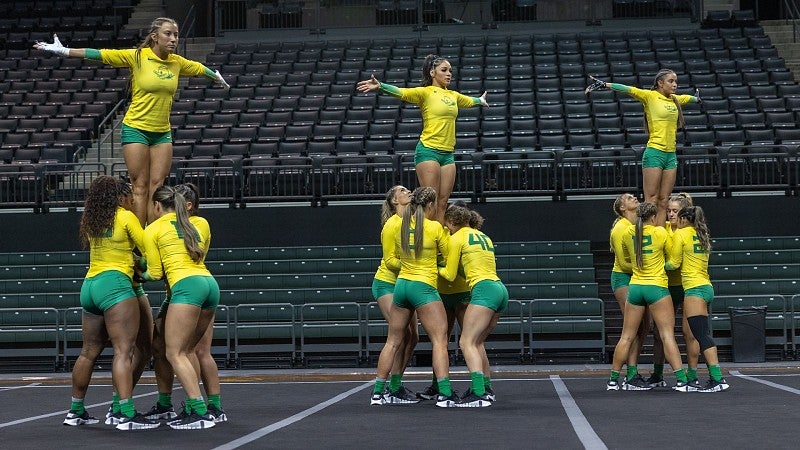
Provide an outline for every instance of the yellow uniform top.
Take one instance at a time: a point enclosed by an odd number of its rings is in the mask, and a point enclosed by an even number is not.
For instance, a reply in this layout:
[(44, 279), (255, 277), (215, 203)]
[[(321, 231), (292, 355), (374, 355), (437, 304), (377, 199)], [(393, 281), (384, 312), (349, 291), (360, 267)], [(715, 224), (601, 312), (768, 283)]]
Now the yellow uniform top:
[(402, 220), (393, 222), (395, 225), (386, 231), (394, 236), (395, 244), (398, 250), (394, 258), (385, 260), (386, 266), (392, 270), (399, 270), (398, 278), (407, 280), (423, 282), (433, 287), (437, 287), (438, 272), (437, 267), (437, 253), (448, 255), (448, 247), (449, 235), (438, 221), (424, 219), (423, 224), (424, 231), (423, 240), (423, 249), (419, 258), (415, 256), (413, 245), (413, 238), (415, 230), (415, 222), (412, 217), (411, 226), (411, 252), (407, 253), (402, 250), (401, 241), (401, 232)]
[(665, 270), (665, 255), (668, 239), (666, 230), (662, 227), (647, 224), (643, 228), (643, 243), (642, 247), (643, 259), (643, 268), (638, 268), (636, 264), (635, 241), (636, 227), (633, 225), (628, 228), (628, 241), (631, 245), (627, 248), (628, 256), (632, 262), (632, 271), (631, 284), (652, 285), (668, 288), (668, 282)]
[[(202, 261), (198, 263), (193, 261), (186, 250), (183, 238), (178, 231), (176, 214), (174, 212), (165, 214), (147, 226), (144, 231), (144, 250), (148, 265), (147, 273), (151, 279), (158, 280), (166, 273), (168, 285), (173, 286), (179, 281), (189, 276), (200, 275), (209, 276), (211, 275)], [(204, 218), (197, 216), (191, 216), (190, 221), (194, 228), (200, 246), (206, 254), (209, 248), (211, 236), (209, 224)]]
[(446, 266), (440, 269), (440, 274), (444, 279), (453, 280), (457, 275), (459, 264), (463, 265), (465, 275), (469, 288), (472, 289), (479, 282), (485, 280), (499, 281), (496, 270), (495, 250), (491, 239), (480, 231), (470, 227), (463, 227), (451, 236)]
[(456, 143), (456, 118), (458, 114), (458, 109), (472, 107), (481, 104), (479, 98), (471, 97), (448, 89), (431, 86), (408, 88), (399, 88), (390, 85), (382, 84), (382, 89), (404, 101), (419, 105), (423, 122), (423, 129), (419, 139), (425, 147), (446, 151), (453, 151)]
[[(677, 269), (672, 270), (666, 270), (667, 275), (668, 279), (668, 286), (682, 286), (681, 270)], [(668, 235), (669, 245), (671, 245), (674, 238), (675, 231), (672, 229), (672, 225), (668, 222), (665, 227)], [(669, 247), (668, 245), (668, 258), (669, 256)]]
[(133, 257), (132, 251), (135, 246), (143, 251), (143, 231), (139, 221), (133, 213), (121, 207), (117, 207), (116, 213), (112, 227), (102, 236), (97, 239), (90, 239), (90, 263), (86, 278), (92, 277), (109, 270), (115, 270), (125, 273), (128, 277), (133, 277)]
[(393, 270), (386, 266), (386, 260), (395, 260), (399, 248), (392, 230), (399, 229), (399, 225), (393, 222), (402, 222), (402, 218), (395, 214), (388, 219), (384, 225), (381, 232), (381, 240), (383, 256), (380, 263), (374, 278), (378, 280), (394, 284), (397, 279), (397, 270)]
[(138, 61), (136, 57), (136, 49), (112, 50), (106, 49), (100, 50), (102, 62), (117, 67), (129, 67), (131, 72), (132, 100), (123, 120), (124, 125), (151, 132), (167, 132), (171, 130), (169, 118), (174, 95), (177, 89), (179, 75), (192, 76), (204, 74), (210, 77), (205, 66), (198, 62), (192, 61), (175, 54), (170, 54), (165, 61), (161, 59), (149, 48), (142, 48)]
[(667, 97), (654, 90), (619, 85), (628, 89), (620, 89), (643, 103), (649, 132), (649, 139), (646, 146), (667, 152), (675, 152), (676, 148), (677, 123), (678, 119), (678, 109), (674, 102), (672, 96), (682, 105), (695, 101), (695, 96), (685, 95), (675, 95)]
[(630, 242), (627, 236), (627, 230), (632, 224), (626, 217), (620, 217), (614, 224), (610, 232), (610, 245), (614, 254), (614, 264), (611, 271), (630, 274), (632, 273), (632, 266), (626, 248)]
[(463, 273), (462, 267), (460, 268), (454, 280), (450, 281), (440, 276), (437, 278), (437, 289), (439, 293), (447, 295), (452, 294), (458, 294), (466, 292), (470, 292), (470, 288)]
[(709, 252), (702, 250), (700, 246), (696, 230), (691, 225), (674, 231), (673, 240), (669, 250), (667, 267), (672, 269), (680, 266), (680, 271), (682, 278), (682, 285), (685, 290), (700, 286), (712, 284), (708, 272), (709, 256)]

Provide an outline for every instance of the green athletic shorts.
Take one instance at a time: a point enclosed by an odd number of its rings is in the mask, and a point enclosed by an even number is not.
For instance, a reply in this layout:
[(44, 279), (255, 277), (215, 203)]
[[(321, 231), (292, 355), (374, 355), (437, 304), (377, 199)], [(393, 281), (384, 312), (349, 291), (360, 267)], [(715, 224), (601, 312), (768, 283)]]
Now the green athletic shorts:
[(121, 144), (138, 143), (150, 146), (167, 143), (173, 143), (172, 138), (171, 131), (163, 132), (153, 132), (142, 130), (122, 124), (121, 135)]
[(612, 271), (610, 279), (612, 289), (612, 293), (613, 292), (620, 288), (629, 286), (631, 278), (631, 274), (620, 272)]
[(130, 298), (136, 298), (131, 279), (124, 273), (114, 270), (107, 270), (93, 277), (87, 278), (83, 281), (80, 292), (80, 302), (84, 311), (96, 315), (102, 315), (104, 311), (109, 309), (116, 304)]
[(629, 285), (629, 289), (627, 301), (636, 306), (643, 306), (655, 303), (661, 299), (670, 295), (669, 289), (663, 287), (652, 285), (647, 285), (633, 284), (633, 283)]
[(669, 285), (668, 289), (672, 298), (673, 303), (675, 306), (683, 304), (684, 299), (684, 291), (682, 286), (678, 285)]
[(704, 300), (707, 304), (711, 303), (714, 297), (714, 290), (712, 285), (708, 284), (692, 288), (685, 291), (685, 296), (689, 297), (690, 296), (694, 297), (698, 297)]
[(175, 304), (189, 304), (200, 307), (202, 309), (214, 309), (219, 305), (220, 297), (220, 289), (215, 279), (211, 276), (206, 276), (197, 275), (184, 278), (175, 284), (172, 288), (172, 295), (170, 303)]
[(481, 280), (472, 288), (472, 298), (469, 304), (484, 306), (496, 312), (502, 312), (506, 309), (509, 299), (509, 295), (506, 287), (501, 281), (489, 280)]
[(416, 165), (425, 161), (437, 161), (441, 167), (442, 166), (454, 164), (454, 153), (451, 151), (446, 151), (429, 148), (424, 146), (420, 140), (416, 147), (414, 157), (414, 164)]
[(642, 160), (642, 168), (659, 168), (663, 170), (677, 169), (677, 157), (676, 152), (666, 152), (651, 147), (647, 147), (644, 152)]
[(409, 280), (398, 278), (397, 282), (395, 285), (393, 300), (394, 304), (400, 307), (408, 309), (416, 309), (428, 303), (436, 301), (441, 301), (440, 295), (435, 287), (423, 282)]
[(386, 295), (390, 295), (394, 293), (395, 285), (391, 283), (377, 279), (373, 279), (372, 288), (372, 295), (375, 300)]
[(452, 294), (445, 294), (439, 293), (445, 308), (450, 311), (455, 311), (459, 305), (466, 305), (470, 303), (471, 299), (471, 294), (470, 291)]

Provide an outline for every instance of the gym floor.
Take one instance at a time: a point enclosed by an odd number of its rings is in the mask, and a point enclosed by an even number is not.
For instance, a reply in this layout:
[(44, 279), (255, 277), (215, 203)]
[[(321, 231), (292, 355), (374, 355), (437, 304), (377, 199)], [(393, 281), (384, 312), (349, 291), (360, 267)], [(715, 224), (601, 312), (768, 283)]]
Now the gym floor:
[[(260, 448), (451, 448), (467, 446), (478, 448), (616, 449), (653, 448), (798, 448), (796, 427), (800, 420), (800, 365), (794, 362), (756, 364), (727, 364), (723, 369), (731, 388), (722, 393), (680, 393), (665, 387), (643, 392), (605, 391), (609, 365), (538, 366), (497, 366), (492, 377), (497, 402), (488, 408), (437, 408), (431, 401), (399, 406), (369, 406), (374, 369), (327, 369), (305, 370), (221, 371), (223, 406), (230, 420), (208, 430), (178, 431), (163, 425), (157, 429), (124, 432), (102, 424), (71, 427), (61, 425), (70, 402), (70, 374), (0, 374), (0, 435), (4, 444), (14, 448), (84, 448), (97, 445), (122, 450), (142, 447), (207, 449)], [(101, 420), (111, 401), (110, 373), (98, 371), (94, 377), (86, 399), (87, 410)], [(147, 372), (134, 393), (138, 410), (145, 411), (154, 404), (157, 392), (151, 372)], [(404, 382), (410, 390), (423, 390), (430, 382), (430, 372), (422, 368), (410, 368)], [(465, 367), (452, 367), (453, 388), (463, 392), (469, 385)], [(178, 383), (172, 400), (178, 405), (184, 399)], [(701, 365), (700, 382), (705, 383), (707, 374)], [(651, 367), (640, 365), (640, 373), (646, 376)], [(674, 377), (667, 375), (667, 381), (674, 384)]]

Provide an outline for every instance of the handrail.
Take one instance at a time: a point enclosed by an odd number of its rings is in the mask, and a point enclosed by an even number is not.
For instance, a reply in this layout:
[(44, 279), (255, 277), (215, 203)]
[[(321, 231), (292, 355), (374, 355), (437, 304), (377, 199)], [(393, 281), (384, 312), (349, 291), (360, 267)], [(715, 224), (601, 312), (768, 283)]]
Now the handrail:
[(793, 42), (797, 43), (798, 35), (798, 25), (797, 23), (800, 18), (800, 8), (794, 0), (783, 0), (784, 6), (788, 15), (787, 20), (792, 20), (793, 34)]
[[(127, 103), (128, 98), (124, 98), (119, 101), (103, 119), (98, 126), (97, 131), (97, 135), (99, 138), (101, 131), (107, 122), (111, 121), (117, 115), (123, 104)], [(100, 150), (102, 146), (111, 135), (111, 152), (112, 158), (114, 153), (114, 145), (113, 132), (119, 125), (119, 123), (114, 123), (109, 134), (103, 137), (98, 139), (97, 146), (98, 150), (97, 157), (97, 161), (100, 162)]]
[(186, 53), (187, 39), (194, 37), (196, 20), (196, 14), (195, 5), (191, 5), (189, 9), (180, 26), (180, 31), (183, 35), (180, 41), (179, 46), (179, 54), (185, 55)]

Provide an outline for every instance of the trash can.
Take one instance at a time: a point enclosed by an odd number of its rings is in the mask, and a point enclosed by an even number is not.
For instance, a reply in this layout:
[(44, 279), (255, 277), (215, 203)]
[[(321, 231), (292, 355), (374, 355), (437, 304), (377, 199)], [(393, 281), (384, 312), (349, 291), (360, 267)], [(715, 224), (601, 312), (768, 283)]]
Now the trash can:
[(766, 334), (765, 336), (767, 306), (753, 306), (751, 307), (729, 307), (729, 313), (731, 326), (732, 348), (733, 358), (734, 362), (756, 363), (765, 361), (766, 343)]

